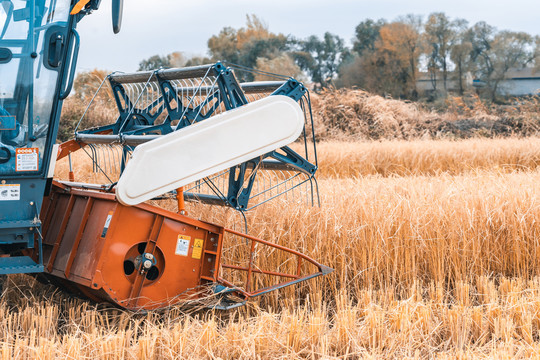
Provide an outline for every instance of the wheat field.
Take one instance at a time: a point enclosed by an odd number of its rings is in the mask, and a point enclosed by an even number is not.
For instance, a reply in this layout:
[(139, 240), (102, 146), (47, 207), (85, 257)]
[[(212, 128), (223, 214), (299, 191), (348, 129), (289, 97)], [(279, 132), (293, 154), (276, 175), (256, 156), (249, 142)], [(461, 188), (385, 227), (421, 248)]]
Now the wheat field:
[[(9, 276), (0, 304), (0, 359), (430, 359), (488, 359), (540, 358), (540, 138), (508, 138), (504, 139), (434, 140), (350, 142), (329, 141), (318, 144), (321, 207), (297, 206), (280, 199), (255, 209), (247, 216), (250, 234), (299, 250), (336, 270), (332, 274), (272, 293), (251, 302), (245, 307), (225, 312), (206, 310), (188, 313), (180, 307), (146, 314), (136, 314), (72, 298), (49, 285), (43, 285), (24, 275)], [(233, 211), (187, 204), (191, 216), (232, 227), (238, 219)], [(77, 180), (91, 181), (93, 177), (83, 154), (73, 154)], [(63, 159), (56, 170), (57, 178), (67, 178), (67, 164)], [(163, 205), (173, 209), (172, 202)]]

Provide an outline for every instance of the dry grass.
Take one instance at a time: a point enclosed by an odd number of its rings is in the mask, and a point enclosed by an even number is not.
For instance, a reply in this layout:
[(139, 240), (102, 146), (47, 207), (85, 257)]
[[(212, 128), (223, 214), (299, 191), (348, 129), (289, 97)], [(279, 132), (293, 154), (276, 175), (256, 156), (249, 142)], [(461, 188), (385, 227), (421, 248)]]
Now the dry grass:
[[(270, 294), (244, 308), (223, 314), (210, 312), (186, 315), (173, 308), (169, 312), (139, 315), (103, 308), (53, 292), (53, 288), (30, 282), (26, 276), (13, 276), (0, 303), (0, 358), (84, 359), (275, 358), (367, 358), (540, 358), (540, 198), (537, 139), (528, 139), (359, 143), (321, 143), (320, 150), (322, 208), (294, 206), (278, 200), (252, 212), (248, 219), (250, 234), (298, 249), (337, 270), (329, 276)], [(239, 219), (232, 211), (211, 210), (190, 203), (188, 210), (192, 216), (231, 226)], [(83, 165), (79, 171), (78, 178), (90, 181), (89, 166)], [(60, 164), (57, 175), (66, 176), (65, 165)]]
[(538, 97), (525, 98), (513, 100), (507, 105), (498, 105), (486, 102), (473, 95), (462, 97), (450, 97), (442, 103), (434, 104), (415, 103), (385, 98), (359, 90), (341, 89), (337, 90), (328, 90), (319, 95), (313, 95), (313, 108), (316, 132), (322, 140), (337, 140), (426, 139), (516, 136), (530, 136), (540, 133), (540, 102)]
[(421, 140), (405, 141), (401, 140), (373, 142), (343, 142), (335, 141), (318, 144), (318, 152), (322, 155), (319, 160), (320, 168), (318, 174), (318, 178), (345, 178), (371, 175), (394, 176), (425, 175), (429, 176), (444, 174), (457, 175), (480, 170), (491, 170), (499, 172), (509, 172), (535, 170), (540, 164), (540, 138), (483, 139), (451, 140)]
[[(457, 175), (480, 170), (503, 172), (526, 171), (538, 169), (540, 162), (540, 138), (536, 137), (523, 138), (491, 139), (443, 140), (415, 140), (411, 141), (393, 140), (355, 142), (347, 141), (326, 141), (317, 144), (319, 167), (317, 174), (318, 179), (337, 178), (353, 178), (371, 175), (392, 176), (401, 176), (422, 175), (429, 176), (446, 174)], [(100, 176), (93, 173), (89, 157), (83, 150), (73, 153), (73, 165), (79, 181), (94, 182), (102, 180)], [(68, 161), (66, 157), (60, 161), (55, 175), (62, 179), (68, 179)], [(120, 159), (120, 151), (108, 153), (104, 150), (99, 152), (99, 158), (106, 160), (104, 167), (110, 169), (109, 159)], [(292, 144), (293, 149), (299, 152), (304, 148), (302, 144)], [(86, 148), (87, 152), (91, 153), (90, 149)], [(114, 173), (108, 169), (107, 173)]]

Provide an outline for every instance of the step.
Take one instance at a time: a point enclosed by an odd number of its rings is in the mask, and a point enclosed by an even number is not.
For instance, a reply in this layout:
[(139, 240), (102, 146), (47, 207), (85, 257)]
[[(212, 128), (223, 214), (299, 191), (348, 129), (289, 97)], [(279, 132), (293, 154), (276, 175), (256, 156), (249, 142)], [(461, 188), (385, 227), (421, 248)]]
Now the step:
[(38, 227), (42, 224), (39, 220), (35, 221), (36, 220), (18, 220), (16, 221), (0, 221), (0, 229), (12, 229), (29, 228), (33, 228)]
[(14, 257), (0, 257), (0, 274), (30, 273), (34, 273), (43, 272), (44, 266), (41, 264), (36, 263), (33, 259), (27, 256), (16, 256)]

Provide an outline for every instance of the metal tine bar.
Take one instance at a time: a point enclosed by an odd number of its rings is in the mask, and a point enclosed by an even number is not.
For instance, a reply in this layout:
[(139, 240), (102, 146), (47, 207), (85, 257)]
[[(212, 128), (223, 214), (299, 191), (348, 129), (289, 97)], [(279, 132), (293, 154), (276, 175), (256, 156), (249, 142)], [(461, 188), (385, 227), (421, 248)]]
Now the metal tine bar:
[(88, 155), (93, 160), (93, 173), (97, 173), (102, 172), (109, 180), (112, 178), (118, 178), (120, 173), (119, 169), (121, 161), (121, 150), (119, 144), (88, 144), (91, 151)]
[[(133, 103), (133, 107), (134, 109), (137, 105), (142, 95), (142, 91), (147, 87), (151, 80), (154, 75), (155, 71), (154, 73), (153, 71), (152, 76), (150, 76), (139, 94), (135, 103)], [(119, 132), (122, 132), (123, 129), (126, 123), (127, 123), (133, 112), (133, 110), (129, 112), (126, 118), (122, 124), (121, 124)]]
[(107, 173), (109, 173), (108, 168), (107, 169), (108, 164), (105, 152), (103, 146), (99, 145), (96, 145), (96, 149), (99, 155), (99, 160), (97, 161), (101, 168)]
[(106, 155), (105, 157), (105, 152), (102, 146), (98, 144), (96, 147), (96, 149), (99, 155), (99, 159), (98, 164), (103, 168), (105, 172), (109, 173), (107, 166), (108, 165)]
[[(193, 100), (193, 97), (192, 97), (189, 104), (186, 107), (181, 117), (182, 118), (184, 117), (191, 104)], [(213, 87), (218, 82), (216, 81), (220, 78), (219, 77), (218, 75), (215, 79), (215, 80), (212, 85)], [(191, 122), (192, 124), (195, 120), (200, 114), (201, 109), (199, 109), (199, 110), (193, 121)], [(197, 89), (197, 92), (199, 92), (203, 83), (202, 80)], [(207, 75), (206, 73), (205, 78)], [(191, 82), (191, 79), (190, 80)], [(178, 129), (178, 126), (177, 127)]]
[(293, 180), (296, 178), (300, 177), (301, 175), (306, 176), (306, 180), (310, 177), (303, 173), (294, 173), (292, 174), (287, 176), (287, 178), (275, 184), (270, 180), (272, 185), (268, 186), (270, 187), (264, 187), (266, 188), (262, 191), (251, 196), (252, 199), (264, 194), (270, 192), (275, 189), (279, 189), (280, 186), (285, 183)]
[[(211, 177), (207, 177), (208, 179), (212, 181), (221, 178), (223, 178), (223, 175), (227, 175), (228, 174), (228, 170), (225, 170)], [(201, 188), (204, 184), (198, 184), (194, 186), (185, 190), (187, 192), (189, 192), (197, 188)], [(222, 188), (220, 187), (219, 187), (220, 189)]]
[[(276, 82), (261, 82), (241, 83), (239, 84), (243, 91), (246, 96), (260, 95), (262, 94), (267, 96), (284, 84), (286, 82), (280, 81)], [(184, 91), (190, 95), (196, 94), (198, 87), (194, 86), (182, 86)], [(200, 87), (200, 93), (204, 92), (209, 93), (213, 91), (212, 86), (205, 81), (204, 83), (205, 85)], [(179, 84), (182, 80), (173, 80), (172, 83), (175, 84)], [(216, 77), (214, 76), (207, 76), (206, 79), (209, 80)]]
[(314, 122), (312, 110), (311, 105), (311, 100), (309, 92), (306, 92), (306, 94), (304, 94), (303, 98), (306, 98), (307, 104), (307, 108), (309, 111), (309, 117), (311, 121), (311, 129), (313, 146), (314, 154), (315, 165), (318, 167), (318, 161), (316, 147), (316, 139), (314, 129)]
[(105, 158), (104, 160), (102, 148), (98, 143), (95, 147), (97, 156), (96, 161), (97, 164), (106, 172), (107, 172), (106, 163)]
[(121, 157), (120, 148), (118, 145), (114, 145), (113, 143), (112, 147), (115, 158), (114, 165), (115, 163), (115, 168), (114, 170), (115, 176), (118, 176), (120, 172)]
[(215, 64), (207, 64), (205, 65), (195, 66), (182, 68), (162, 69), (155, 71), (151, 71), (131, 73), (118, 73), (111, 76), (113, 80), (121, 84), (143, 82), (150, 77), (153, 81), (157, 81), (156, 75), (165, 80), (169, 80), (183, 79), (197, 77), (202, 77), (209, 73), (214, 73), (214, 68)]
[(135, 98), (135, 85), (133, 84), (128, 84), (127, 86), (128, 90), (126, 94), (129, 100), (129, 102), (130, 103), (126, 104), (126, 110), (127, 112), (131, 112), (132, 110), (133, 103), (132, 99)]
[[(182, 114), (181, 118), (183, 118), (188, 110), (189, 110), (191, 105), (194, 109), (195, 106), (193, 106), (193, 102), (195, 98), (197, 93), (199, 92), (202, 85), (202, 81), (197, 88), (197, 89), (194, 96), (191, 97), (189, 102), (187, 106), (185, 108)], [(195, 85), (193, 81), (193, 79), (186, 79), (186, 81), (189, 81), (191, 86), (194, 87), (195, 87)], [(187, 95), (186, 97), (188, 97)]]
[(97, 95), (100, 91), (107, 80), (107, 77), (105, 77), (102, 81), (96, 92), (94, 94), (91, 100), (85, 110), (83, 114), (79, 120), (77, 124), (74, 132), (76, 133), (78, 130), (82, 121), (83, 120), (95, 99)]
[(112, 147), (108, 146), (107, 147), (107, 152), (109, 165), (109, 169), (108, 170), (109, 174), (112, 174), (113, 172), (112, 167), (113, 169), (113, 161), (112, 154), (113, 150)]
[(225, 202), (227, 201), (226, 198), (226, 196), (221, 192), (219, 188), (216, 187), (212, 180), (211, 180), (207, 177), (201, 180), (209, 187), (216, 196)]
[(97, 168), (99, 163), (99, 159), (96, 147), (94, 146), (91, 148), (94, 159), (94, 161), (93, 163), (95, 168), (94, 172), (97, 172)]
[(280, 193), (275, 195), (268, 198), (263, 201), (251, 206), (245, 210), (247, 211), (251, 210), (267, 202), (284, 194), (287, 196), (288, 192), (289, 192), (296, 189), (298, 187), (304, 183), (308, 182), (311, 178), (309, 178), (305, 180), (296, 185), (292, 186), (291, 188), (284, 191)]

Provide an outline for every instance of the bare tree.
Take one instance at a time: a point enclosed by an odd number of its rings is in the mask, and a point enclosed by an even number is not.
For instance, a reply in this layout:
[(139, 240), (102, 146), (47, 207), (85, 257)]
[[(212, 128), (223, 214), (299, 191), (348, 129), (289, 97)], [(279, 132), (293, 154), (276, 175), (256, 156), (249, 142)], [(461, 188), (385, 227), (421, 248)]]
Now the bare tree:
[(426, 46), (428, 58), (428, 69), (431, 75), (434, 90), (436, 90), (436, 83), (437, 73), (440, 71), (442, 75), (444, 91), (447, 92), (447, 81), (451, 63), (450, 55), (457, 38), (459, 21), (453, 21), (442, 12), (430, 14), (424, 28), (424, 37), (426, 42)]
[(511, 68), (524, 67), (534, 62), (535, 56), (535, 39), (529, 34), (522, 32), (503, 31), (496, 33), (493, 27), (489, 27), (484, 23), (477, 27), (478, 24), (473, 27), (471, 35), (473, 51), (472, 52), (472, 58), (478, 60), (476, 70), (481, 79), (485, 81), (490, 92), (490, 97), (495, 101), (501, 82), (505, 79), (508, 72)]
[(460, 95), (463, 95), (465, 89), (464, 82), (465, 75), (471, 70), (472, 66), (471, 55), (473, 48), (471, 41), (467, 35), (468, 31), (468, 22), (463, 19), (458, 19), (456, 22), (457, 31), (454, 43), (450, 51), (450, 58), (455, 66), (455, 77), (458, 83), (458, 90)]

